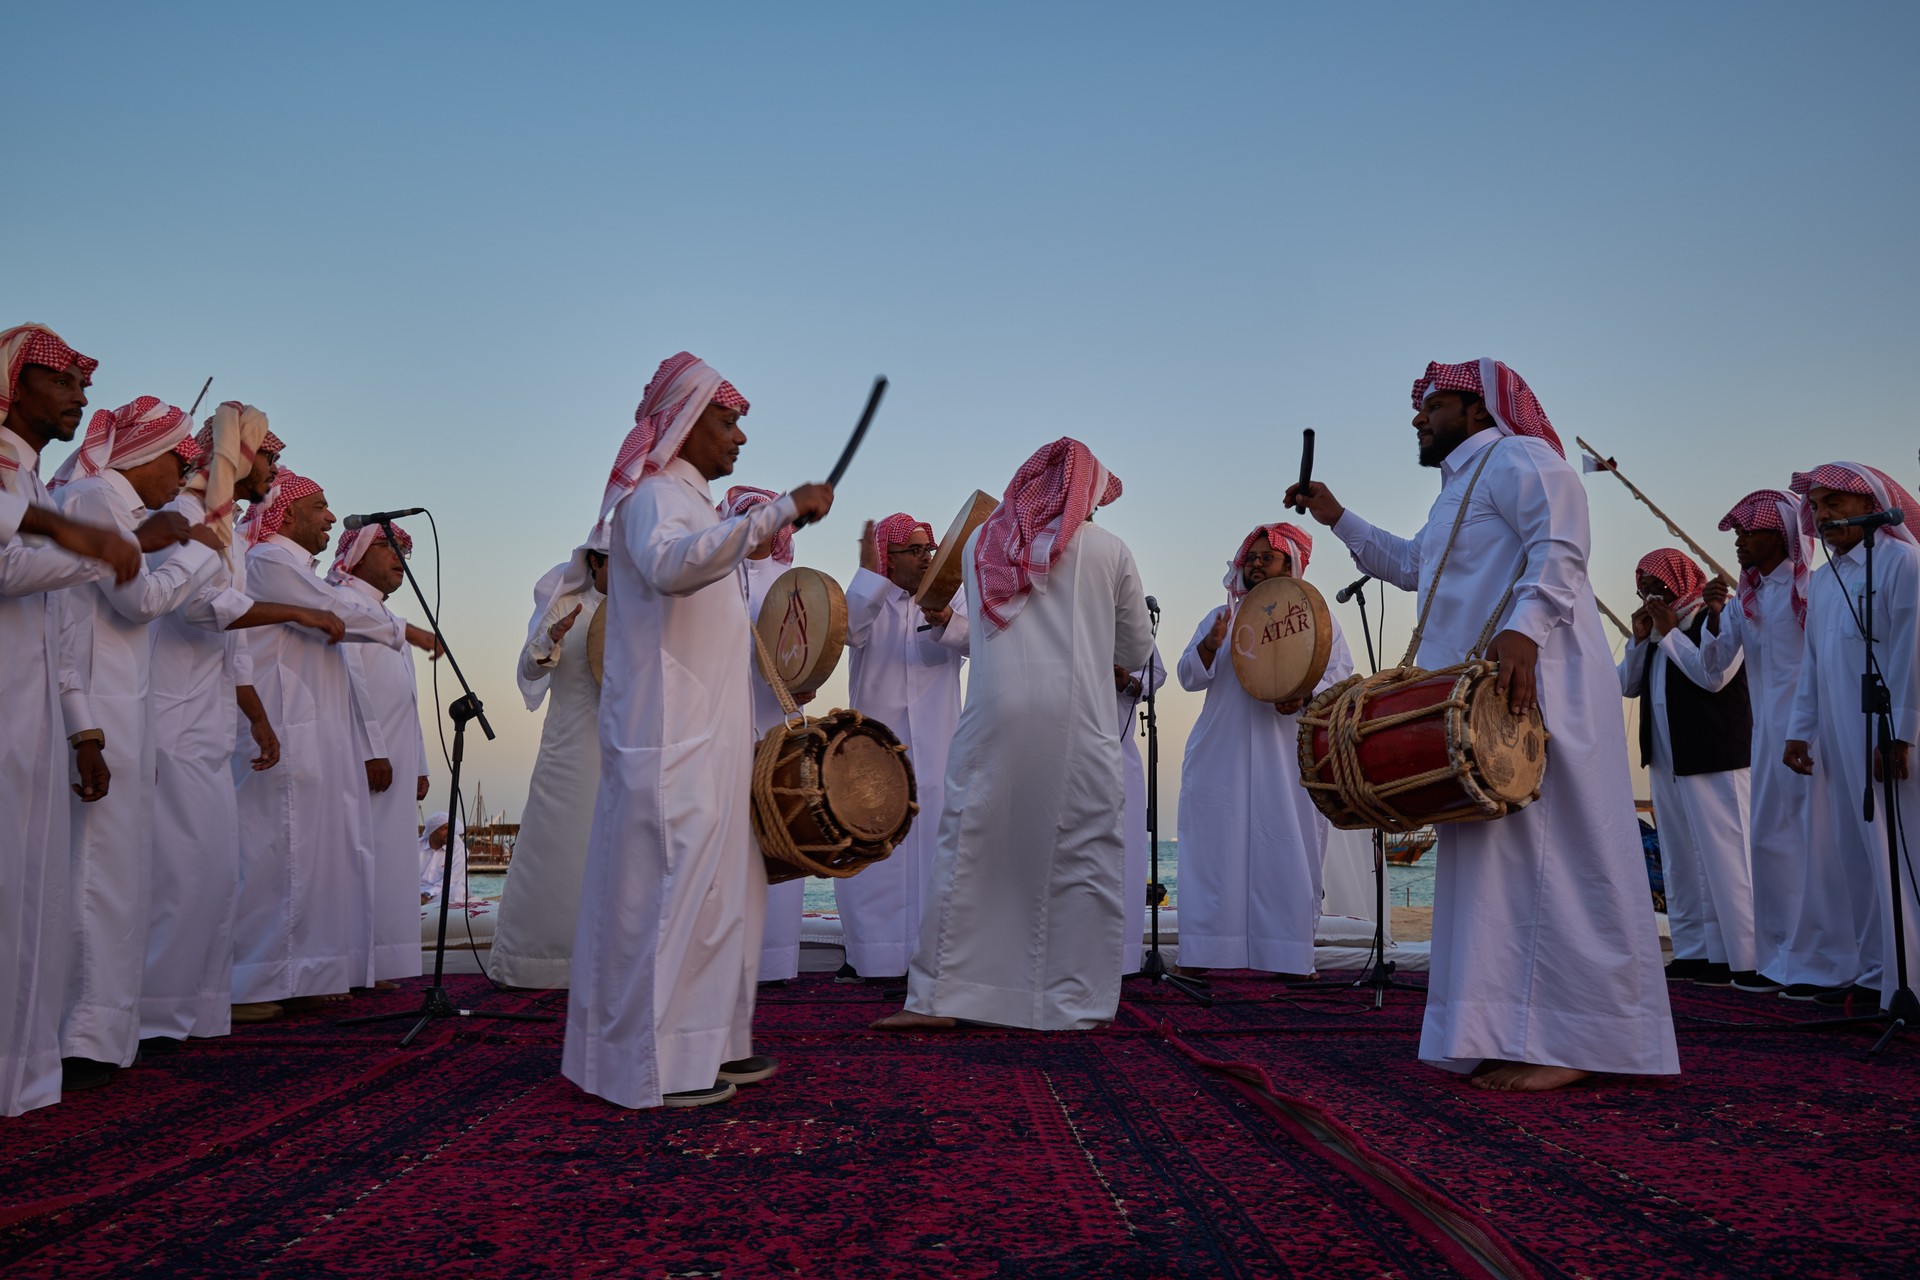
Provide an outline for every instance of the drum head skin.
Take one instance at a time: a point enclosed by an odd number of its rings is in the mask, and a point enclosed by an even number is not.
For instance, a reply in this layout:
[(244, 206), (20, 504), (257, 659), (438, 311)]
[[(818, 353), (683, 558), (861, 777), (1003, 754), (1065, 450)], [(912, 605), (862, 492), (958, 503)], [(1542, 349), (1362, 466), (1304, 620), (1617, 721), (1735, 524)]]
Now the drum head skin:
[(1489, 793), (1510, 804), (1525, 805), (1537, 794), (1544, 777), (1548, 734), (1537, 706), (1523, 716), (1514, 716), (1506, 700), (1497, 693), (1495, 678), (1479, 681), (1470, 698), (1467, 714), (1476, 772)]
[(998, 507), (998, 500), (983, 491), (976, 490), (950, 525), (914, 594), (914, 602), (924, 608), (943, 608), (949, 604), (962, 586), (965, 544), (975, 530), (987, 520)]
[(606, 626), (608, 610), (604, 600), (589, 623), (586, 641), (586, 652), (589, 669), (596, 683), (604, 683), (604, 658), (606, 639)]
[(1310, 584), (1294, 577), (1269, 578), (1255, 585), (1241, 601), (1228, 634), (1234, 672), (1248, 693), (1261, 701), (1274, 702), (1309, 696), (1324, 674), (1329, 660), (1332, 636), (1331, 617), (1320, 593)]
[(821, 767), (825, 802), (839, 824), (857, 841), (878, 842), (893, 839), (911, 817), (911, 797), (899, 754), (873, 734), (856, 730), (837, 738), (829, 746)]
[(781, 574), (767, 590), (756, 626), (777, 672), (792, 693), (809, 693), (818, 689), (831, 676), (841, 656), (847, 633), (847, 608), (843, 590), (833, 578), (812, 568), (795, 567)]

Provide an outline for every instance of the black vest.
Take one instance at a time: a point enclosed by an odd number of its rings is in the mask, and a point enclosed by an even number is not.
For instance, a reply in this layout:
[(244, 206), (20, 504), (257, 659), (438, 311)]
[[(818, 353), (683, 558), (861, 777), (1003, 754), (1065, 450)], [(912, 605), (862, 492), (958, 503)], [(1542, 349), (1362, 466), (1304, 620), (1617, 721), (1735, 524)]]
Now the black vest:
[[(1747, 690), (1747, 673), (1744, 666), (1719, 692), (1709, 692), (1691, 681), (1675, 663), (1663, 657), (1667, 664), (1666, 699), (1674, 776), (1689, 776), (1749, 768), (1751, 756), (1752, 713)], [(1642, 767), (1651, 767), (1654, 715), (1652, 700), (1653, 664), (1658, 646), (1650, 639), (1641, 675), (1639, 735)], [(1683, 634), (1699, 646), (1708, 613), (1703, 607)]]

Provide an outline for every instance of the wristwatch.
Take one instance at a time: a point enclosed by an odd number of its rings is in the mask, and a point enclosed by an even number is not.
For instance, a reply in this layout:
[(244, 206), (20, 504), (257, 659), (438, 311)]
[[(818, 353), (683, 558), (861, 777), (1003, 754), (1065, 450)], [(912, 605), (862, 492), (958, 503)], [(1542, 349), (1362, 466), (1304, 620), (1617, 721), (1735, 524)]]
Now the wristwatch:
[(69, 735), (69, 742), (71, 747), (76, 749), (89, 743), (98, 744), (103, 750), (106, 740), (103, 730), (96, 728), (79, 731)]

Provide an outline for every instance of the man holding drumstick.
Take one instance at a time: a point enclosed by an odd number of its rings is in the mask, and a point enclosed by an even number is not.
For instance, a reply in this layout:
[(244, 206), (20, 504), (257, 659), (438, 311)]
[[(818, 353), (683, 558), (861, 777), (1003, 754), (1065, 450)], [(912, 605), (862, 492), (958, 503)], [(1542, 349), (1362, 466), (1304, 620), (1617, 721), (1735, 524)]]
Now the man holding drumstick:
[(1431, 364), (1412, 389), (1419, 462), (1442, 471), (1442, 489), (1420, 534), (1407, 541), (1368, 524), (1319, 483), (1291, 486), (1285, 501), (1335, 530), (1361, 570), (1432, 601), (1416, 664), (1436, 670), (1464, 660), (1491, 618), (1495, 630), (1487, 656), (1499, 662), (1498, 688), (1516, 714), (1538, 705), (1553, 738), (1538, 801), (1495, 821), (1441, 827), (1439, 837), (1431, 971), (1420, 1057), (1438, 1067), (1472, 1074), (1476, 1086), (1503, 1091), (1554, 1090), (1596, 1073), (1675, 1074), (1679, 1065), (1633, 808), (1619, 685), (1587, 576), (1587, 498), (1543, 410), (1523, 380), (1504, 364), (1486, 359), (1457, 365)]

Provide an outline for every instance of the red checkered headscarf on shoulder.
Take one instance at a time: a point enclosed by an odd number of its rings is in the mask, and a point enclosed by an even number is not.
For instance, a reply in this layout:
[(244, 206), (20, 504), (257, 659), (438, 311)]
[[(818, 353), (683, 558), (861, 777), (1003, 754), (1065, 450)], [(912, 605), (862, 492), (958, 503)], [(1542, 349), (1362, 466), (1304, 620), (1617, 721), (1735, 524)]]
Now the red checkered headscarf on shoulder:
[(1291, 563), (1287, 576), (1299, 578), (1303, 575), (1311, 556), (1313, 541), (1311, 535), (1292, 523), (1276, 523), (1258, 526), (1243, 540), (1229, 565), (1228, 572), (1223, 582), (1229, 592), (1230, 600), (1236, 602), (1246, 595), (1244, 573), (1247, 556), (1262, 541), (1274, 550), (1288, 553)]
[(1681, 615), (1700, 601), (1708, 579), (1703, 570), (1686, 554), (1675, 548), (1662, 548), (1643, 555), (1636, 568), (1636, 574), (1652, 576), (1675, 593), (1673, 608)]
[(635, 425), (621, 444), (602, 498), (599, 520), (603, 525), (646, 476), (659, 471), (676, 457), (697, 419), (711, 402), (747, 414), (750, 403), (708, 365), (684, 350), (662, 362), (649, 384), (635, 413)]
[(907, 546), (916, 530), (925, 531), (931, 544), (934, 540), (934, 533), (929, 523), (915, 520), (907, 513), (897, 512), (875, 523), (873, 535), (875, 549), (880, 562), (884, 567), (889, 549)]
[(258, 545), (279, 532), (285, 521), (291, 504), (300, 499), (323, 491), (320, 485), (283, 467), (279, 471), (275, 486), (264, 501), (251, 505), (241, 527), (250, 545)]
[[(1825, 464), (1810, 471), (1794, 473), (1789, 484), (1794, 493), (1805, 497), (1816, 487), (1869, 496), (1876, 510), (1902, 509), (1905, 519), (1902, 524), (1883, 526), (1882, 532), (1914, 545), (1920, 545), (1920, 534), (1914, 526), (1920, 519), (1920, 504), (1897, 482), (1878, 469), (1855, 463), (1842, 461)], [(1810, 535), (1817, 535), (1816, 521), (1811, 501), (1801, 507), (1802, 529)]]
[(1429, 363), (1424, 374), (1412, 385), (1412, 403), (1415, 410), (1421, 409), (1427, 396), (1436, 391), (1466, 391), (1480, 396), (1502, 434), (1526, 436), (1543, 440), (1564, 458), (1565, 449), (1529, 385), (1505, 363), (1483, 357), (1477, 361), (1458, 364)]
[[(759, 505), (777, 500), (780, 495), (768, 490), (752, 486), (737, 485), (729, 488), (723, 500), (716, 507), (717, 514), (724, 519), (743, 515)], [(785, 524), (774, 536), (771, 558), (781, 565), (792, 565), (794, 557), (794, 524)]]
[(981, 594), (981, 614), (990, 636), (1009, 627), (1032, 592), (1045, 590), (1049, 572), (1095, 509), (1119, 499), (1123, 486), (1080, 441), (1064, 437), (1038, 450), (1022, 465), (1006, 489), (1002, 502), (976, 535), (973, 562)]
[[(1753, 532), (1767, 530), (1778, 532), (1786, 546), (1792, 569), (1791, 603), (1794, 615), (1804, 628), (1807, 605), (1808, 582), (1815, 553), (1815, 540), (1803, 527), (1801, 515), (1802, 500), (1793, 494), (1774, 489), (1763, 489), (1746, 495), (1718, 522), (1720, 531)], [(1738, 593), (1744, 615), (1750, 619), (1757, 619), (1757, 596), (1760, 574), (1757, 569), (1743, 569), (1739, 577)]]
[(240, 474), (251, 472), (253, 460), (261, 450), (284, 453), (284, 443), (270, 431), (266, 415), (255, 407), (235, 401), (221, 402), (194, 441), (201, 454), (192, 473), (188, 477), (184, 488), (199, 495), (207, 512), (203, 523), (216, 529), (224, 540), (231, 541), (235, 510), (234, 486)]
[(190, 464), (201, 455), (191, 435), (191, 423), (185, 411), (150, 396), (142, 396), (115, 411), (101, 410), (94, 413), (80, 446), (66, 458), (48, 483), (49, 491), (80, 479), (96, 476), (106, 470), (129, 470), (173, 452)]

